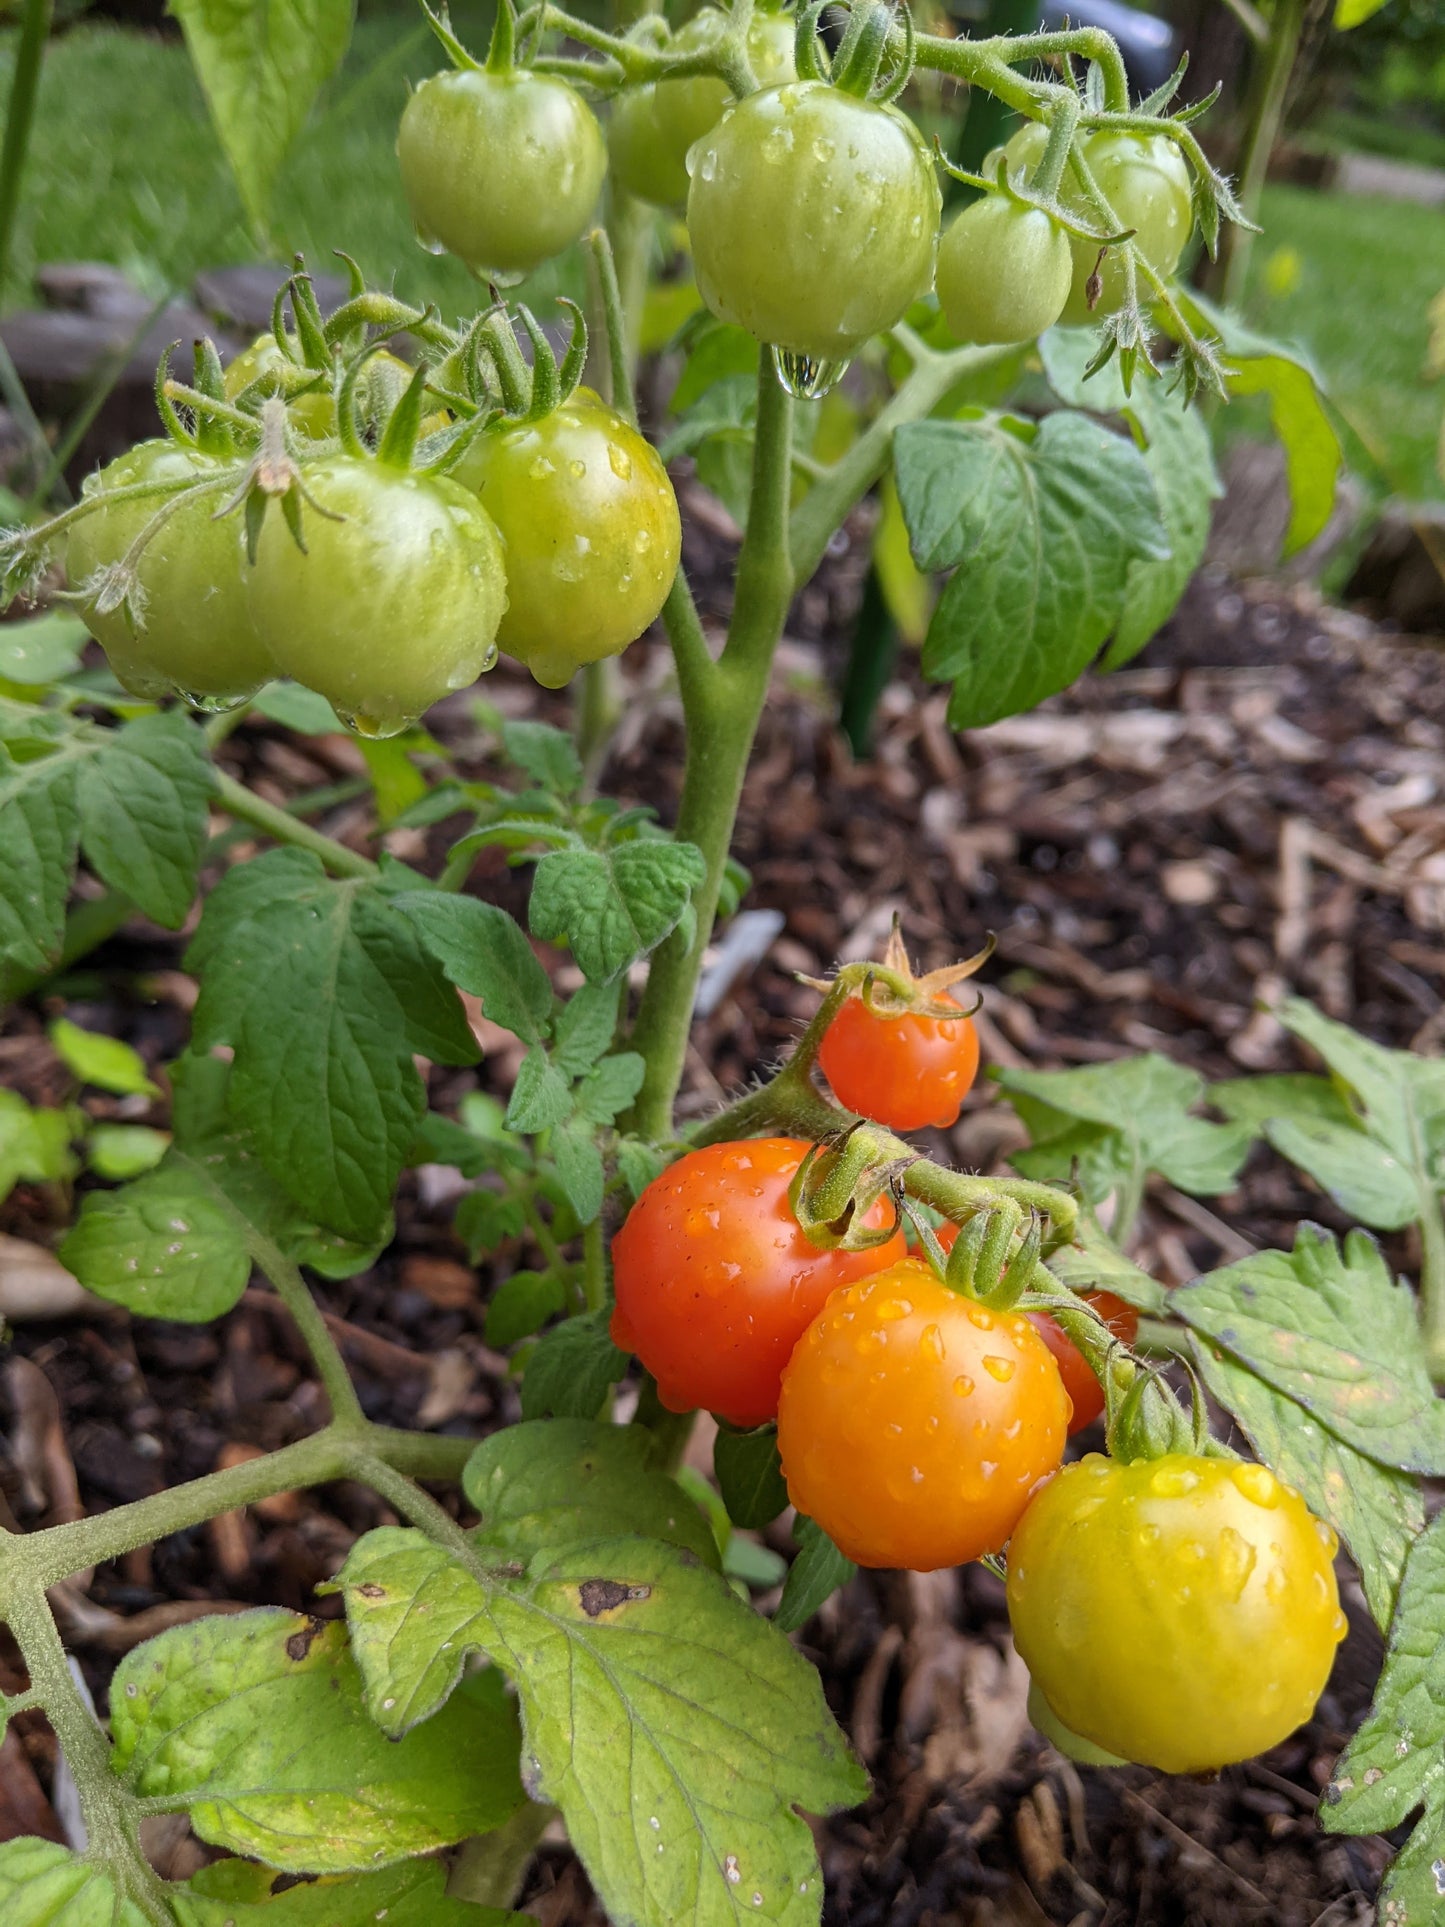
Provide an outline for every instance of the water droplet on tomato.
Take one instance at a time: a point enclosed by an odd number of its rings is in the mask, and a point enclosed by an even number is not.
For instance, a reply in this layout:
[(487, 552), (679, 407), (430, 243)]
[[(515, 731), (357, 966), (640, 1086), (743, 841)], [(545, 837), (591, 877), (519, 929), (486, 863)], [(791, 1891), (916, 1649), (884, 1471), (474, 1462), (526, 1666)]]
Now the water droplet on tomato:
[(1281, 1495), (1280, 1483), (1266, 1466), (1253, 1463), (1239, 1463), (1230, 1467), (1230, 1476), (1237, 1490), (1252, 1503), (1267, 1509), (1277, 1506)]
[(920, 1353), (936, 1362), (942, 1362), (946, 1354), (946, 1350), (940, 1327), (937, 1323), (929, 1323), (920, 1335), (919, 1342)]
[(608, 443), (608, 463), (617, 478), (625, 482), (631, 479), (633, 467), (632, 461), (626, 450), (615, 443)]
[(1016, 1364), (1014, 1360), (996, 1355), (987, 1355), (983, 1361), (984, 1368), (997, 1382), (1008, 1383), (1016, 1373)]
[(975, 1381), (967, 1375), (961, 1374), (954, 1378), (952, 1389), (956, 1396), (967, 1397), (975, 1391)]
[(851, 357), (829, 359), (775, 346), (772, 351), (778, 379), (786, 391), (797, 399), (815, 399), (827, 394), (837, 383), (850, 365)]
[(1199, 1475), (1189, 1467), (1162, 1465), (1154, 1470), (1149, 1481), (1149, 1490), (1160, 1497), (1182, 1497), (1196, 1489), (1199, 1484)]

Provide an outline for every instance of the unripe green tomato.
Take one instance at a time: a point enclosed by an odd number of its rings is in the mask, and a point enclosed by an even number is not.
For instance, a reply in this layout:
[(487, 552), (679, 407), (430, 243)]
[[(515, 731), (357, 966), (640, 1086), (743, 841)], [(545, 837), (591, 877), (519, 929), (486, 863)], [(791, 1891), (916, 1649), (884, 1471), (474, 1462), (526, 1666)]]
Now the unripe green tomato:
[(467, 686), (496, 661), (496, 632), (507, 599), (501, 537), (472, 492), (450, 479), (422, 476), (340, 454), (322, 457), (303, 469), (303, 482), (314, 503), (303, 506), (304, 551), (298, 546), (277, 508), (267, 511), (253, 564), (244, 570), (247, 598), (258, 628), (282, 671), (328, 698), (342, 717), (368, 737), (398, 734), (441, 697)]
[(932, 159), (913, 123), (890, 106), (857, 98), (825, 83), (809, 80), (757, 93), (727, 109), (718, 126), (692, 150), (688, 217), (698, 286), (711, 312), (791, 354), (819, 362), (845, 362), (872, 336), (892, 326), (932, 283), (941, 201)]
[(635, 197), (658, 207), (680, 207), (686, 202), (689, 180), (684, 159), (663, 136), (656, 119), (656, 89), (649, 84), (623, 92), (614, 102), (608, 125), (608, 147), (612, 180)]
[(453, 472), (457, 480), (476, 491), (503, 535), (509, 601), (497, 636), (501, 647), (527, 665), (538, 682), (552, 688), (566, 683), (579, 665), (618, 653), (643, 633), (661, 610), (676, 574), (681, 544), (680, 516), (670, 480), (657, 452), (635, 429), (588, 390), (579, 389), (568, 401), (541, 419), (486, 433), (471, 444)]
[(967, 206), (945, 233), (940, 244), (936, 276), (937, 293), (948, 326), (959, 341), (983, 344), (1031, 341), (1057, 321), (1070, 291), (1072, 260), (1068, 236), (1042, 210), (1025, 207), (998, 193)]
[[(1176, 145), (1166, 137), (1102, 132), (1084, 136), (1082, 150), (1099, 186), (1123, 228), (1135, 229), (1134, 242), (1151, 266), (1166, 276), (1175, 270), (1193, 225), (1190, 172)], [(1100, 272), (1103, 293), (1092, 312), (1087, 305), (1087, 283), (1098, 257), (1098, 245), (1071, 237), (1074, 266), (1073, 283), (1063, 316), (1064, 323), (1077, 326), (1118, 309), (1126, 297), (1124, 266), (1118, 250), (1110, 249)], [(1075, 187), (1068, 202), (1088, 219), (1081, 192)], [(1147, 284), (1140, 289), (1141, 298), (1148, 296)]]
[[(383, 420), (404, 392), (414, 373), (412, 366), (389, 350), (379, 349), (367, 358), (355, 389), (355, 405), (360, 418)], [(279, 346), (273, 333), (267, 332), (254, 341), (224, 368), (224, 387), (227, 398), (234, 399), (256, 380), (274, 371), (305, 372), (299, 356), (288, 357)], [(300, 394), (287, 402), (287, 417), (311, 440), (334, 438), (338, 431), (335, 401), (329, 388)], [(421, 435), (433, 433), (448, 425), (451, 418), (445, 410), (436, 410), (421, 421)]]
[[(122, 608), (103, 614), (81, 605), (86, 625), (104, 648), (118, 681), (131, 693), (149, 699), (179, 693), (199, 709), (226, 709), (241, 702), (278, 673), (251, 617), (242, 585), (243, 536), (239, 514), (213, 520), (227, 495), (219, 489), (184, 504), (166, 519), (141, 555), (136, 575), (144, 600), (140, 626), (133, 630)], [(119, 562), (168, 497), (154, 497), (103, 508), (73, 524), (67, 539), (66, 568), (72, 589), (78, 589), (97, 570)], [(87, 480), (82, 494), (89, 500), (128, 485), (206, 477), (222, 472), (222, 466), (192, 454), (166, 439), (143, 442)]]
[[(677, 162), (684, 164), (693, 145), (716, 126), (733, 97), (727, 83), (717, 76), (699, 75), (657, 83), (655, 117), (661, 137)], [(755, 12), (746, 37), (749, 61), (760, 88), (769, 88), (796, 79), (794, 16), (760, 11)], [(716, 8), (706, 7), (679, 29), (671, 44), (671, 51), (696, 54), (721, 38), (727, 27), (726, 17)]]
[(498, 73), (452, 70), (433, 75), (411, 95), (402, 117), (396, 148), (404, 187), (422, 242), (457, 254), (480, 278), (504, 283), (518, 279), (577, 240), (592, 216), (607, 167), (606, 146), (596, 117), (578, 93), (562, 80), (521, 70)]
[(1334, 1572), (1336, 1534), (1264, 1466), (1202, 1456), (1175, 1454), (1128, 1464), (1094, 1455), (1067, 1466), (1037, 1492), (1015, 1529), (1008, 1550), (1008, 1607), (1017, 1647), (1038, 1690), (1064, 1728), (1116, 1756), (1170, 1772), (1202, 1772), (1251, 1757), (1279, 1743), (1309, 1718), (1330, 1674), (1336, 1648), (1346, 1629)]

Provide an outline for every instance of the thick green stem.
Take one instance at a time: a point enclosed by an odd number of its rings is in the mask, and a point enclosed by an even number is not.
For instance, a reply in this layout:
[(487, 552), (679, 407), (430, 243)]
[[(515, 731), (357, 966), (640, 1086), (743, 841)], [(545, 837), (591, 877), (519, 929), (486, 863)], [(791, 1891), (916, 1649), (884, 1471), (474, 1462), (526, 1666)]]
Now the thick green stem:
[[(1246, 129), (1237, 167), (1239, 200), (1248, 219), (1256, 221), (1270, 158), (1277, 141), (1300, 40), (1304, 10), (1303, 0), (1276, 0), (1265, 45), (1257, 52), (1246, 111)], [(1230, 222), (1221, 237), (1215, 281), (1225, 305), (1239, 305), (1244, 295), (1253, 238), (1251, 230)]]
[[(633, 1034), (633, 1047), (644, 1055), (648, 1070), (632, 1117), (637, 1130), (660, 1141), (671, 1134), (673, 1101), (682, 1074), (703, 951), (710, 937), (747, 763), (766, 696), (772, 661), (791, 599), (794, 579), (789, 547), (788, 504), (791, 475), (792, 401), (778, 380), (769, 354), (761, 359), (749, 520), (737, 568), (735, 601), (728, 642), (721, 661), (703, 674), (695, 658), (681, 679), (688, 731), (687, 763), (676, 834), (701, 849), (707, 872), (694, 897), (695, 919), (690, 937), (679, 930), (656, 952)], [(669, 599), (669, 625), (688, 616)]]
[(365, 1415), (344, 1360), (299, 1269), (276, 1248), (268, 1244), (256, 1253), (257, 1261), (290, 1314), (310, 1354), (328, 1400), (333, 1424), (348, 1428), (366, 1425)]
[[(173, 1927), (174, 1918), (166, 1901), (164, 1885), (147, 1862), (139, 1844), (139, 1814), (131, 1797), (110, 1771), (110, 1745), (72, 1677), (45, 1593), (27, 1574), (25, 1583), (8, 1585), (0, 1596), (0, 1612), (14, 1637), (30, 1676), (33, 1699), (43, 1708), (73, 1776), (88, 1837), (87, 1855), (110, 1875), (121, 1896), (157, 1927)], [(12, 1542), (5, 1550), (7, 1567), (13, 1573)]]
[(311, 827), (286, 810), (263, 800), (223, 771), (216, 770), (215, 787), (221, 806), (226, 813), (261, 830), (274, 840), (316, 854), (329, 871), (340, 877), (371, 880), (379, 876), (378, 867), (371, 861)]
[(53, 0), (24, 0), (0, 157), (0, 297), (5, 287), (35, 111), (44, 50), (53, 18)]

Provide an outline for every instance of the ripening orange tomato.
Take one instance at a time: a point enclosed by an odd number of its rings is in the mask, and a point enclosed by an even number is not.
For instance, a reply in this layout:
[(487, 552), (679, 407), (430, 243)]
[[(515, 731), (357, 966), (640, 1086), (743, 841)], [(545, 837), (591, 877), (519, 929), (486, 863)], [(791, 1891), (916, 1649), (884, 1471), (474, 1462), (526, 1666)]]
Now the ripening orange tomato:
[(998, 1313), (945, 1287), (925, 1262), (909, 1257), (834, 1295), (800, 1340), (784, 1373), (778, 1414), (780, 1451), (790, 1498), (858, 1565), (926, 1570), (959, 1564), (1002, 1549), (1038, 1484), (1060, 1466), (1071, 1406), (1054, 1360), (1028, 1318), (1013, 1312)]
[(891, 1012), (852, 994), (842, 1004), (823, 1037), (818, 1060), (841, 1105), (893, 1130), (912, 1131), (931, 1125), (946, 1128), (957, 1120), (963, 1099), (977, 1076), (981, 1048), (973, 1021), (962, 1013), (955, 1018), (912, 1011)]
[[(797, 1341), (833, 1292), (907, 1255), (901, 1230), (870, 1250), (821, 1249), (808, 1239), (789, 1206), (788, 1189), (811, 1145), (801, 1140), (772, 1138), (718, 1144), (687, 1153), (644, 1189), (612, 1243), (616, 1304), (610, 1329), (617, 1345), (636, 1354), (657, 1380), (661, 1401), (671, 1411), (705, 1408), (741, 1427), (762, 1424), (776, 1415), (781, 1373)], [(887, 1226), (891, 1205), (880, 1197), (863, 1220), (869, 1228)]]

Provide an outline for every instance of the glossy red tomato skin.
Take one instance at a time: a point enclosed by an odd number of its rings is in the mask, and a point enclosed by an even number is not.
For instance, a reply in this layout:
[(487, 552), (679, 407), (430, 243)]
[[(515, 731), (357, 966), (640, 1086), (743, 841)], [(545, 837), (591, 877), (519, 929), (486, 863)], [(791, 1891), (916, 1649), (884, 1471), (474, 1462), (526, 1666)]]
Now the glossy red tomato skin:
[[(798, 1339), (835, 1291), (906, 1256), (901, 1231), (867, 1251), (824, 1250), (810, 1243), (790, 1209), (787, 1190), (810, 1146), (799, 1139), (772, 1138), (719, 1144), (687, 1153), (644, 1190), (612, 1243), (616, 1304), (610, 1329), (618, 1346), (635, 1352), (657, 1381), (662, 1403), (672, 1411), (705, 1408), (741, 1427), (762, 1424), (776, 1416), (781, 1374)], [(885, 1227), (891, 1206), (879, 1199), (865, 1222)]]
[(931, 1126), (947, 1128), (957, 1121), (963, 1099), (977, 1076), (980, 1051), (976, 1028), (968, 1017), (938, 1018), (913, 1013), (891, 1014), (870, 1007), (860, 995), (848, 996), (827, 1029), (818, 1055), (821, 1066), (841, 1105), (893, 1130), (909, 1131)]
[(1040, 1483), (1059, 1468), (1070, 1406), (1054, 1361), (1028, 1319), (1011, 1312), (996, 1312), (943, 1286), (927, 1264), (911, 1257), (835, 1294), (799, 1342), (784, 1374), (779, 1411), (779, 1446), (790, 1497), (857, 1565), (927, 1571), (966, 1562), (1002, 1548)]
[[(1082, 1354), (1050, 1313), (1043, 1311), (1025, 1312), (1054, 1358), (1074, 1409), (1067, 1429), (1071, 1437), (1101, 1417), (1106, 1404), (1103, 1386)], [(1139, 1316), (1136, 1310), (1110, 1292), (1080, 1294), (1092, 1305), (1114, 1336), (1130, 1346), (1137, 1335)], [(950, 1222), (938, 1227), (937, 1236), (945, 1253), (951, 1251), (958, 1235), (958, 1227)]]

